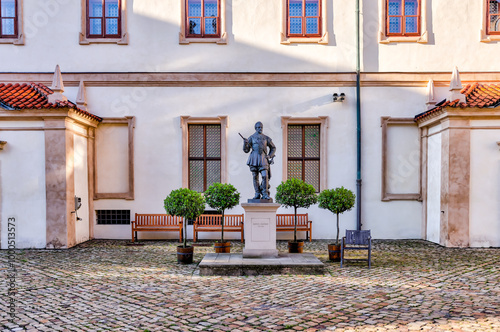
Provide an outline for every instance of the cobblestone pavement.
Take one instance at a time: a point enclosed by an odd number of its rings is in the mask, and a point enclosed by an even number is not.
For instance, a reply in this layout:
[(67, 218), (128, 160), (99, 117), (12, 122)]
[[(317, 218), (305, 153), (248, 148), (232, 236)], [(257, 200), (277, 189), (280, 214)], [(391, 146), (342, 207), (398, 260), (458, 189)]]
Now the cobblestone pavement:
[[(18, 293), (16, 297), (17, 318), (13, 324), (8, 321), (7, 310), (7, 250), (0, 251), (0, 287), (2, 295), (0, 299), (0, 331), (264, 331), (385, 331), (389, 330), (408, 331), (418, 330), (439, 331), (500, 331), (500, 249), (448, 249), (423, 241), (374, 241), (372, 270), (358, 264), (341, 269), (338, 263), (327, 262), (327, 241), (316, 241), (305, 244), (305, 251), (313, 253), (327, 264), (327, 274), (320, 276), (300, 276), (284, 275), (245, 277), (200, 277), (196, 266), (207, 252), (213, 252), (208, 241), (195, 248), (195, 264), (184, 266), (176, 264), (176, 241), (147, 241), (144, 246), (126, 246), (127, 241), (105, 240), (93, 240), (68, 250), (16, 250), (15, 261), (17, 265), (16, 286)], [(241, 242), (233, 242), (232, 252), (241, 252)], [(279, 241), (279, 249), (285, 251), (286, 242)]]

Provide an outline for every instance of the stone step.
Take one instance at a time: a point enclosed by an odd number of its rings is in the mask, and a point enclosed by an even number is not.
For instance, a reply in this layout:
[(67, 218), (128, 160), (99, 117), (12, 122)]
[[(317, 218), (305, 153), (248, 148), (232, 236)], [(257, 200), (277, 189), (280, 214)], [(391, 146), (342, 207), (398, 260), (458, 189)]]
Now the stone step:
[(311, 253), (293, 254), (280, 252), (277, 258), (243, 258), (242, 253), (207, 253), (199, 265), (200, 276), (250, 276), (261, 275), (284, 274), (295, 274), (293, 275), (307, 274), (316, 275), (325, 273), (325, 266), (320, 260)]

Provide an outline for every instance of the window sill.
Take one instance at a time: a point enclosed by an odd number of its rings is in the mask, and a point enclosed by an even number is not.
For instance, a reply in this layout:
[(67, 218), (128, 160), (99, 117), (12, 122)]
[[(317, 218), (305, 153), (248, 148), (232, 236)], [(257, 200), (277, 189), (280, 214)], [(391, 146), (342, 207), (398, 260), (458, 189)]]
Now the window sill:
[(484, 43), (487, 43), (500, 41), (500, 34), (496, 35), (498, 34), (492, 35), (494, 34), (486, 34), (484, 30), (481, 30), (481, 37), (480, 41)]
[(19, 46), (24, 45), (24, 36), (22, 33), (19, 37), (15, 38), (0, 38), (0, 44), (11, 44)]
[(381, 44), (385, 44), (403, 42), (412, 42), (417, 43), (424, 44), (428, 43), (428, 34), (426, 30), (421, 36), (386, 36), (384, 32), (379, 32), (379, 43)]
[(314, 43), (321, 44), (325, 45), (328, 44), (328, 32), (326, 32), (320, 37), (286, 37), (286, 35), (282, 33), (281, 34), (281, 39), (280, 43), (286, 45), (294, 43)]
[(227, 44), (227, 34), (225, 31), (220, 38), (187, 38), (181, 31), (179, 34), (179, 44), (183, 45), (187, 45), (193, 43), (215, 43), (220, 45), (224, 45)]
[(84, 33), (80, 33), (80, 38), (79, 43), (80, 45), (99, 44), (113, 44), (124, 45), (128, 45), (129, 41), (128, 33), (123, 34), (122, 38), (87, 38)]

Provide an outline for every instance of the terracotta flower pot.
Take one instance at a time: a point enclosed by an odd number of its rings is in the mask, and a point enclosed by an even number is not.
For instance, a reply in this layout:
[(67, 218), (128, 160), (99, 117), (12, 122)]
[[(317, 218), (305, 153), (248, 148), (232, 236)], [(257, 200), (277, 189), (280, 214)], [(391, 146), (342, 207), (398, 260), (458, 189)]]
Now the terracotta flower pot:
[(340, 245), (330, 244), (328, 246), (329, 259), (332, 261), (336, 262), (340, 262), (341, 256), (341, 247)]
[(192, 246), (188, 246), (184, 249), (183, 246), (177, 246), (177, 260), (178, 264), (189, 264), (193, 263), (193, 257), (194, 247)]
[(215, 242), (214, 246), (215, 252), (216, 253), (230, 253), (231, 243), (229, 242)]
[(289, 241), (288, 244), (289, 253), (303, 253), (303, 246), (304, 242), (302, 241), (292, 242), (294, 241)]

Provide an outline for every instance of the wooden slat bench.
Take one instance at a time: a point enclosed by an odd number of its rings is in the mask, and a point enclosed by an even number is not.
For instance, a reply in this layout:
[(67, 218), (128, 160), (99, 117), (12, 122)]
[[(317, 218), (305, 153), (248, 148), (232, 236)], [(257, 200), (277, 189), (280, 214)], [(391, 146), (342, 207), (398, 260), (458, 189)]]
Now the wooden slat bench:
[[(276, 214), (276, 232), (290, 231), (294, 232), (294, 214)], [(306, 239), (312, 240), (312, 222), (308, 218), (308, 213), (304, 214), (297, 214), (297, 231), (306, 231)]]
[(132, 242), (134, 242), (134, 237), (137, 241), (137, 231), (174, 231), (179, 232), (179, 241), (182, 242), (183, 236), (183, 221), (182, 217), (173, 216), (165, 214), (139, 214), (135, 213), (135, 220), (131, 222), (132, 226)]
[[(221, 232), (221, 223), (222, 215), (217, 215), (208, 214), (204, 215), (200, 215), (194, 222), (193, 231), (193, 240), (195, 243), (198, 237), (198, 232)], [(245, 241), (244, 240), (244, 229), (243, 225), (244, 219), (244, 214), (239, 215), (224, 215), (224, 232), (241, 232), (241, 242)]]

